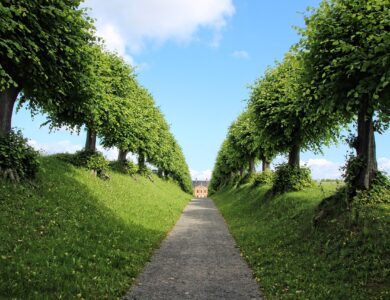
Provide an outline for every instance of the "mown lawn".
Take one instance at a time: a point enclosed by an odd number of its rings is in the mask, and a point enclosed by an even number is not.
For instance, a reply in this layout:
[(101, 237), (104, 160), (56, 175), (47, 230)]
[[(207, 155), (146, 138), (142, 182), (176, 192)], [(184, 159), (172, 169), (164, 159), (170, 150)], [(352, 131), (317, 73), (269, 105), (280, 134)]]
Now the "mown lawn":
[(322, 185), (299, 192), (289, 193), (267, 200), (266, 194), (270, 187), (253, 188), (248, 185), (233, 189), (227, 189), (212, 196), (227, 222), (244, 256), (250, 265), (256, 278), (268, 299), (390, 299), (390, 204), (370, 205), (361, 209), (358, 219), (352, 220), (350, 211), (329, 218), (314, 228), (313, 221), (315, 209), (322, 199), (335, 192), (336, 183), (323, 183)]
[(191, 196), (182, 192), (178, 186), (155, 177), (153, 182), (142, 177), (133, 178), (110, 171), (111, 181), (103, 181), (92, 176), (87, 170), (76, 168), (53, 157), (44, 157), (42, 161), (42, 170), (36, 183), (17, 186), (0, 181), (0, 298), (41, 299), (61, 299), (78, 298), (113, 299), (122, 297), (166, 234), (174, 225)]

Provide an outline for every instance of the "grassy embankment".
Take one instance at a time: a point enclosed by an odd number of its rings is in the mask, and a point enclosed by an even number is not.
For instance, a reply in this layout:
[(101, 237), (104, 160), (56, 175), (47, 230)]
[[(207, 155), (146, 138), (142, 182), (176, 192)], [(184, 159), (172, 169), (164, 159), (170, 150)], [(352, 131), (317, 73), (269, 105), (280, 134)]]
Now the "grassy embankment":
[(335, 193), (336, 183), (323, 183), (322, 186), (314, 187), (303, 191), (284, 194), (267, 200), (266, 193), (270, 187), (254, 188), (248, 185), (233, 189), (226, 189), (212, 196), (213, 199), (225, 218), (244, 256), (250, 265), (256, 278), (268, 299), (390, 299), (390, 204), (377, 204), (362, 208), (358, 219), (352, 220), (350, 211), (334, 215), (324, 219), (318, 226), (312, 226), (316, 208), (323, 198)]
[(88, 298), (111, 299), (123, 296), (152, 254), (154, 250), (175, 223), (191, 196), (182, 192), (178, 186), (155, 177), (153, 182), (142, 177), (134, 178), (110, 171), (111, 181), (103, 181), (92, 176), (89, 171), (80, 168), (76, 168), (53, 157), (44, 157), (42, 161), (41, 171), (38, 180), (31, 185), (16, 186), (0, 181), (0, 298), (42, 299), (47, 298)]

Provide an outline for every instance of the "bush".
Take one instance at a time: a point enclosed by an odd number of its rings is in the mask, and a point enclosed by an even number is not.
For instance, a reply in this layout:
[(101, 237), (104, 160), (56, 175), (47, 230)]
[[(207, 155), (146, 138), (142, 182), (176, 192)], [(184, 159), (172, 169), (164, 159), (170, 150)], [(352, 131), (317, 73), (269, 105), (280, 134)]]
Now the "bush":
[(378, 172), (375, 177), (369, 190), (357, 191), (357, 195), (353, 198), (353, 204), (358, 205), (356, 206), (371, 204), (380, 204), (384, 203), (389, 204), (390, 202), (390, 181), (388, 177), (381, 172)]
[(346, 163), (341, 169), (343, 172), (342, 176), (347, 186), (351, 186), (356, 179), (359, 173), (359, 170), (363, 167), (363, 163), (362, 159), (356, 156), (352, 153), (349, 153), (348, 156)]
[(227, 181), (225, 185), (224, 183), (224, 186), (233, 187), (235, 187), (240, 184), (238, 183), (241, 181), (241, 177), (238, 173), (234, 173)]
[(4, 178), (8, 178), (14, 181), (18, 181), (21, 179), (33, 179), (35, 178), (39, 168), (39, 160), (38, 162), (39, 153), (27, 144), (27, 139), (24, 139), (20, 131), (15, 132), (11, 131), (8, 135), (0, 138), (0, 173)]
[(74, 164), (74, 160), (75, 154), (67, 153), (57, 153), (52, 156), (62, 161), (64, 161), (68, 163)]
[(107, 170), (108, 170), (109, 164), (108, 162), (101, 153), (97, 152), (96, 152), (87, 159), (86, 164), (86, 168), (92, 171), (97, 173), (95, 174), (100, 177), (104, 177)]
[(275, 173), (272, 190), (274, 194), (281, 193), (292, 191), (298, 191), (303, 189), (303, 188), (312, 186), (313, 182), (311, 178), (311, 172), (309, 168), (303, 167), (305, 168), (295, 167), (291, 166), (287, 164), (282, 164), (278, 166), (277, 165)]
[(80, 150), (74, 154), (70, 154), (64, 153), (54, 155), (59, 159), (65, 161), (74, 165), (78, 167), (84, 167), (90, 170), (99, 177), (104, 179), (108, 179), (108, 176), (106, 175), (109, 165), (108, 161), (104, 158), (103, 153), (90, 151)]
[(132, 162), (131, 161), (127, 161), (121, 162), (115, 161), (110, 164), (110, 167), (114, 170), (124, 174), (132, 176), (136, 174), (138, 171), (138, 166)]
[(83, 167), (87, 167), (88, 162), (90, 158), (100, 152), (96, 152), (87, 150), (82, 149), (84, 150), (77, 151), (74, 155), (73, 153), (73, 159), (72, 157), (71, 163), (76, 166)]
[(252, 181), (254, 174), (255, 173), (246, 173), (239, 179), (238, 184), (238, 185), (242, 185), (248, 183)]
[(148, 168), (146, 166), (142, 168), (138, 168), (137, 166), (138, 170), (137, 171), (140, 175), (145, 177), (151, 179), (152, 177), (153, 172)]
[(260, 173), (257, 173), (252, 176), (252, 185), (255, 187), (263, 185), (272, 184), (274, 179), (274, 172), (268, 170)]

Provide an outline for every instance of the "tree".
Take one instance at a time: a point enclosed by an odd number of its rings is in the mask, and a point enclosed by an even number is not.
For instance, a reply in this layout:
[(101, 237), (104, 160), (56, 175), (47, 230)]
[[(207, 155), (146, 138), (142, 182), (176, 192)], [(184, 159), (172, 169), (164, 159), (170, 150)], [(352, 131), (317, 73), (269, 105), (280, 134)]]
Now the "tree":
[(185, 192), (192, 193), (192, 182), (188, 166), (185, 160), (182, 150), (172, 135), (169, 139), (171, 144), (170, 151), (171, 155), (167, 156), (166, 160), (168, 168), (165, 171), (177, 182), (178, 182), (181, 187)]
[(103, 146), (108, 147), (117, 147), (121, 152), (126, 153), (130, 152), (138, 154), (140, 163), (142, 166), (149, 155), (150, 157), (151, 140), (156, 138), (156, 130), (152, 130), (160, 124), (155, 119), (155, 113), (154, 100), (145, 88), (141, 87), (134, 78), (130, 82), (131, 86), (128, 91), (129, 93), (124, 97), (117, 97), (116, 100), (117, 105), (111, 107), (107, 115), (107, 119), (105, 124), (102, 128), (100, 136)]
[(256, 124), (258, 134), (261, 141), (271, 153), (288, 153), (288, 164), (292, 167), (300, 168), (300, 151), (303, 149), (309, 149), (315, 151), (320, 151), (323, 144), (327, 144), (337, 139), (339, 128), (337, 118), (321, 113), (312, 105), (314, 98), (311, 91), (307, 76), (303, 67), (301, 56), (300, 52), (290, 52), (285, 57), (283, 62), (277, 64), (274, 68), (268, 69), (263, 77), (255, 83), (252, 89), (249, 105), (253, 112), (253, 118)]
[(210, 191), (216, 191), (226, 184), (235, 180), (238, 171), (242, 177), (242, 166), (243, 168), (242, 160), (238, 159), (237, 153), (232, 144), (229, 134), (222, 144), (218, 153), (212, 174), (210, 185)]
[(178, 182), (182, 189), (187, 192), (192, 192), (192, 184), (187, 164), (181, 150), (170, 131), (164, 117), (159, 109), (155, 105), (152, 95), (132, 77), (130, 81), (131, 87), (128, 89), (129, 93), (123, 97), (117, 97), (116, 104), (111, 107), (107, 114), (107, 119), (99, 134), (103, 146), (108, 147), (118, 147), (120, 160), (124, 161), (127, 153), (131, 152), (138, 155), (138, 166), (141, 173), (146, 170), (146, 162), (152, 164), (168, 177), (171, 177)]
[(217, 155), (216, 162), (215, 162), (209, 186), (210, 192), (217, 191), (218, 191), (221, 186), (227, 182), (231, 175), (231, 169), (228, 162), (227, 151), (229, 146), (228, 145), (228, 141), (229, 140), (225, 139), (221, 146), (219, 151)]
[(255, 120), (256, 118), (252, 107), (249, 105), (247, 109), (247, 113), (248, 115), (247, 119), (250, 124), (251, 131), (254, 137), (254, 140), (255, 148), (257, 152), (257, 156), (262, 162), (262, 172), (267, 171), (270, 169), (270, 165), (273, 158), (274, 158), (275, 154), (269, 144), (267, 144), (264, 140), (261, 135), (261, 131), (257, 130), (256, 126), (256, 122)]
[(354, 195), (357, 189), (368, 189), (377, 173), (377, 167), (374, 131), (381, 132), (387, 128), (390, 120), (390, 6), (389, 0), (367, 0), (363, 1), (349, 0), (331, 0), (323, 1), (318, 9), (313, 11), (311, 16), (306, 17), (306, 29), (302, 29), (305, 65), (309, 73), (315, 90), (319, 109), (329, 114), (337, 113), (347, 122), (357, 119), (357, 137), (353, 144), (356, 150), (358, 170), (351, 183), (352, 187), (351, 195)]
[[(127, 115), (119, 112), (123, 108), (125, 112), (126, 105), (123, 99), (128, 98), (134, 88), (136, 90), (135, 76), (133, 72), (133, 68), (115, 53), (111, 53), (104, 50), (102, 45), (92, 45), (89, 49), (93, 58), (93, 60), (86, 71), (79, 78), (79, 89), (73, 91), (70, 97), (80, 98), (85, 99), (81, 102), (75, 102), (70, 105), (62, 106), (53, 106), (48, 109), (48, 121), (51, 127), (60, 127), (65, 125), (69, 127), (79, 129), (85, 125), (87, 132), (85, 150), (91, 152), (96, 152), (96, 142), (97, 136), (105, 132), (104, 128), (107, 127), (111, 128), (117, 125), (117, 119), (111, 118), (112, 112), (117, 112), (116, 118), (126, 118)], [(114, 124), (109, 123), (114, 121)]]
[(36, 110), (47, 107), (68, 105), (72, 102), (78, 102), (83, 100), (78, 98), (73, 99), (67, 96), (72, 90), (77, 89), (78, 79), (91, 62), (90, 52), (86, 50), (89, 44), (93, 39), (93, 28), (91, 20), (79, 6), (82, 1), (74, 0), (70, 1), (58, 0), (37, 1), (21, 0), (7, 0), (0, 3), (0, 112), (0, 137), (10, 133), (13, 108), (19, 94), (22, 93), (21, 101), (28, 101), (30, 108)]
[(253, 125), (249, 111), (245, 111), (240, 114), (234, 123), (230, 127), (228, 136), (231, 140), (232, 145), (237, 155), (239, 160), (248, 164), (248, 174), (255, 172), (255, 161), (259, 153), (258, 149), (258, 145), (256, 142), (255, 128)]

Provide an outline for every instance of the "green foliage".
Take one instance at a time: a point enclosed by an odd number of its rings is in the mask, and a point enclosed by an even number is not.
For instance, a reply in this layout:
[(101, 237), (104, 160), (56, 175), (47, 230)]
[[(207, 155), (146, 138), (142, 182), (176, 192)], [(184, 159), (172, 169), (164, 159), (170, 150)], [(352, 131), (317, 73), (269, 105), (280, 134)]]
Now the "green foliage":
[(115, 161), (110, 163), (110, 167), (114, 170), (127, 175), (133, 176), (138, 173), (138, 169), (137, 165), (130, 161), (126, 161), (122, 162)]
[(244, 180), (244, 178), (239, 175), (241, 174), (235, 173), (229, 179), (223, 186), (224, 187), (228, 187), (235, 188), (239, 186), (242, 180)]
[(357, 180), (348, 182), (351, 186), (351, 198), (358, 189), (368, 189), (374, 177), (376, 153), (374, 147), (374, 131), (382, 132), (389, 127), (390, 115), (390, 40), (389, 36), (390, 16), (390, 6), (388, 0), (369, 0), (365, 1), (347, 0), (329, 0), (321, 2), (319, 9), (313, 10), (312, 14), (306, 17), (306, 28), (301, 30), (303, 37), (301, 43), (305, 66), (311, 80), (314, 94), (317, 100), (316, 105), (318, 112), (325, 112), (331, 115), (336, 115), (345, 122), (357, 121), (358, 127), (356, 141), (357, 160), (350, 161), (351, 170), (348, 175), (356, 176)]
[(252, 120), (252, 116), (249, 110), (247, 110), (240, 114), (236, 120), (232, 124), (229, 129), (227, 138), (229, 142), (231, 149), (229, 157), (231, 165), (235, 165), (235, 168), (240, 169), (244, 168), (248, 166), (251, 160), (254, 161), (260, 152), (259, 146), (256, 134), (256, 129)]
[(91, 155), (90, 155), (86, 162), (86, 168), (95, 172), (99, 177), (103, 176), (108, 169), (109, 165), (108, 161), (105, 158), (102, 153), (97, 152)]
[(12, 86), (23, 92), (22, 101), (28, 101), (31, 109), (36, 111), (43, 108), (48, 109), (53, 106), (66, 105), (82, 101), (82, 99), (69, 97), (72, 92), (78, 88), (80, 79), (83, 73), (88, 67), (92, 59), (87, 49), (89, 43), (94, 40), (92, 20), (88, 16), (84, 10), (79, 8), (80, 0), (69, 1), (55, 0), (40, 1), (18, 0), (9, 0), (0, 2), (0, 58), (1, 62), (0, 71), (0, 93)]
[(304, 54), (305, 66), (309, 73), (317, 96), (318, 109), (340, 114), (349, 122), (357, 114), (361, 101), (369, 100), (369, 111), (375, 111), (378, 118), (377, 123), (378, 127), (389, 122), (390, 92), (389, 86), (390, 80), (390, 75), (388, 71), (390, 67), (390, 40), (388, 30), (390, 23), (390, 8), (388, 0), (369, 0), (365, 1), (345, 0), (328, 0), (322, 2), (319, 8), (313, 11), (311, 15), (306, 17), (306, 28), (301, 30), (303, 37), (301, 43), (305, 50)]
[(255, 188), (256, 187), (264, 185), (268, 185), (272, 184), (275, 176), (273, 171), (267, 170), (262, 172), (254, 174), (252, 178), (252, 184)]
[(217, 191), (235, 176), (236, 166), (231, 164), (231, 160), (229, 158), (229, 154), (232, 152), (228, 150), (232, 149), (229, 144), (229, 140), (225, 139), (219, 150), (212, 174), (209, 187), (209, 191)]
[(142, 176), (148, 178), (150, 178), (151, 177), (153, 173), (150, 169), (145, 166), (143, 168), (139, 168), (138, 166), (138, 170), (137, 173)]
[(116, 146), (124, 151), (140, 154), (142, 154), (146, 161), (162, 171), (178, 183), (184, 191), (192, 193), (192, 183), (188, 167), (181, 149), (171, 132), (167, 123), (161, 111), (156, 107), (153, 97), (148, 91), (133, 80), (133, 86), (129, 91), (129, 95), (123, 98), (118, 98), (120, 105), (113, 106), (110, 110), (109, 120), (102, 129), (101, 134), (102, 144), (106, 147), (111, 147)]
[(0, 174), (6, 178), (17, 181), (20, 179), (35, 179), (39, 167), (38, 152), (27, 144), (27, 140), (23, 138), (21, 131), (12, 131), (7, 135), (0, 138)]
[[(251, 94), (247, 110), (239, 116), (235, 122), (230, 126), (227, 137), (220, 150), (214, 167), (211, 184), (211, 189), (216, 191), (236, 173), (244, 174), (243, 170), (250, 162), (252, 166), (255, 159), (270, 161), (274, 155), (290, 153), (292, 157), (299, 157), (300, 150), (311, 150), (320, 152), (323, 144), (327, 145), (336, 141), (339, 133), (339, 121), (337, 117), (317, 110), (311, 84), (304, 66), (302, 54), (295, 47), (285, 56), (284, 60), (273, 68), (268, 69), (263, 77), (252, 86)], [(304, 187), (304, 173), (297, 173), (293, 180), (297, 179), (303, 180), (294, 184), (290, 182), (286, 190)], [(299, 161), (290, 161), (291, 165), (299, 165)], [(279, 187), (277, 189), (281, 191), (285, 188)]]
[[(104, 49), (103, 45), (95, 44), (88, 47), (88, 51), (93, 59), (88, 68), (81, 76), (79, 89), (75, 90), (72, 97), (82, 98), (83, 101), (62, 106), (53, 106), (49, 111), (48, 121), (51, 127), (57, 128), (63, 126), (80, 129), (83, 124), (89, 129), (99, 134), (106, 133), (107, 129), (118, 125), (118, 120), (125, 119), (127, 115), (129, 96), (137, 87), (136, 81), (133, 68), (124, 61), (118, 54), (109, 52)], [(122, 115), (117, 114), (119, 110), (122, 110)]]
[(286, 54), (282, 62), (277, 63), (275, 67), (267, 69), (263, 77), (256, 81), (251, 90), (249, 105), (253, 112), (253, 117), (261, 143), (265, 144), (276, 153), (289, 153), (294, 146), (304, 149), (309, 149), (315, 151), (320, 151), (323, 144), (329, 144), (335, 141), (338, 135), (339, 129), (339, 120), (331, 115), (323, 113), (317, 110), (316, 104), (316, 99), (314, 98), (310, 81), (304, 66), (301, 52), (294, 49)]
[(243, 256), (251, 267), (257, 280), (267, 299), (388, 299), (390, 295), (390, 257), (388, 249), (390, 249), (390, 204), (386, 203), (366, 205), (361, 207), (358, 221), (351, 223), (351, 213), (347, 210), (340, 211), (340, 205), (333, 206), (339, 214), (330, 216), (314, 229), (312, 222), (319, 204), (326, 198), (335, 193), (337, 186), (334, 182), (323, 182), (321, 187), (312, 187), (299, 192), (295, 192), (278, 195), (271, 201), (266, 201), (269, 187), (265, 186), (254, 188), (247, 186), (232, 190), (226, 189), (213, 195), (213, 199), (226, 220)]
[(358, 191), (352, 204), (356, 207), (359, 207), (363, 205), (390, 204), (390, 180), (387, 176), (380, 172), (378, 172), (374, 180), (370, 189), (363, 191)]
[(290, 191), (298, 191), (313, 185), (313, 182), (311, 178), (311, 172), (309, 168), (303, 167), (299, 167), (291, 166), (287, 164), (281, 164), (276, 167), (272, 189), (273, 193), (277, 194), (280, 193), (284, 193)]
[(90, 151), (82, 149), (84, 150), (77, 151), (75, 154), (58, 154), (54, 155), (59, 159), (67, 162), (79, 167), (84, 167), (94, 172), (99, 177), (105, 178), (105, 173), (107, 172), (109, 165), (108, 161), (104, 158), (103, 154), (99, 152)]
[(360, 169), (363, 167), (364, 163), (363, 159), (360, 157), (358, 157), (352, 153), (350, 153), (347, 160), (345, 164), (341, 169), (343, 172), (342, 177), (343, 175), (344, 180), (348, 187), (351, 187), (359, 174)]
[(238, 176), (237, 185), (241, 185), (246, 184), (252, 181), (254, 174), (255, 173), (250, 173), (248, 172), (244, 174), (243, 175), (242, 177)]
[[(217, 191), (218, 189), (226, 184), (230, 185), (230, 186), (244, 183), (248, 181), (253, 169), (256, 160), (266, 158), (270, 160), (273, 157), (274, 153), (268, 145), (262, 142), (258, 135), (258, 131), (253, 120), (253, 111), (249, 108), (239, 115), (229, 128), (228, 134), (219, 151), (214, 168), (210, 185), (211, 190)], [(242, 174), (243, 178), (239, 178), (238, 174)]]
[(168, 232), (173, 227), (191, 196), (182, 192), (177, 185), (155, 177), (153, 183), (141, 176), (134, 180), (128, 176), (113, 171), (110, 181), (102, 181), (91, 176), (89, 171), (60, 161), (54, 157), (43, 157), (40, 171), (34, 185), (27, 184), (15, 185), (3, 182), (0, 187), (0, 298), (33, 299), (72, 299), (81, 298), (102, 299), (118, 299), (123, 297)]
[[(48, 0), (43, 3), (25, 0), (20, 1), (10, 0), (0, 4), (0, 11), (3, 18), (0, 19), (0, 57), (2, 62), (0, 72), (0, 92), (11, 86), (17, 86), (23, 95), (22, 102), (28, 101), (29, 107), (35, 112), (42, 110), (48, 114), (47, 123), (54, 129), (65, 125), (77, 131), (84, 125), (90, 132), (96, 133), (105, 147), (116, 147), (135, 154), (143, 154), (147, 162), (162, 170), (188, 192), (193, 191), (189, 170), (181, 149), (174, 138), (162, 113), (157, 107), (151, 94), (138, 83), (133, 67), (128, 64), (117, 54), (106, 51), (103, 44), (95, 40), (93, 27), (90, 19), (83, 9), (79, 9), (80, 0), (72, 1)], [(98, 172), (104, 167), (102, 158), (95, 157), (89, 166)], [(87, 166), (83, 156), (74, 158), (82, 160), (77, 164)]]
[(74, 158), (75, 154), (69, 153), (57, 153), (53, 155), (51, 155), (59, 160), (76, 165), (74, 161)]
[[(74, 165), (80, 167), (87, 167), (87, 165), (89, 160), (95, 153), (94, 151), (84, 150), (85, 149), (77, 151), (75, 154), (71, 154), (71, 161), (68, 162), (70, 162)], [(66, 159), (66, 156), (65, 157)]]

